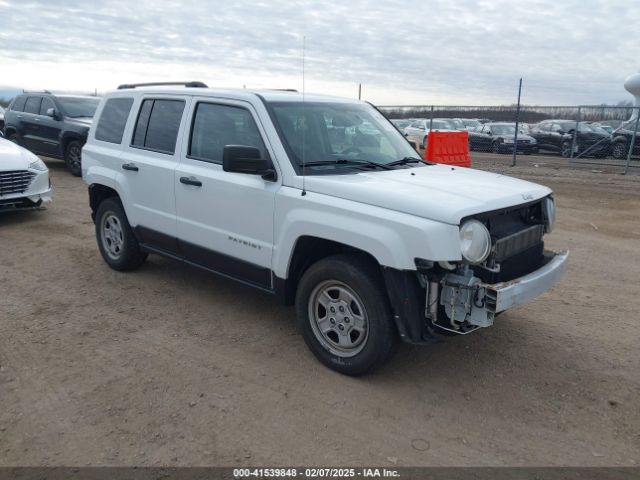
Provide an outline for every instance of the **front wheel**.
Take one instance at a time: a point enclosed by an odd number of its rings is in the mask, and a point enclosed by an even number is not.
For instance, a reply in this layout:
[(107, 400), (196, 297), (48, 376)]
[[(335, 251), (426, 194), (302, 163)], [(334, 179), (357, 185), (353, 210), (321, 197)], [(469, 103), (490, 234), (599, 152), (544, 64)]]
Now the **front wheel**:
[(123, 271), (133, 270), (141, 266), (147, 258), (147, 253), (141, 251), (137, 240), (134, 235), (119, 199), (112, 197), (101, 202), (96, 212), (95, 225), (97, 242), (101, 254), (106, 263), (114, 270)]
[(625, 159), (627, 155), (628, 151), (628, 148), (626, 144), (622, 142), (618, 142), (613, 145), (612, 152), (612, 156), (617, 159)]
[(80, 177), (82, 173), (81, 168), (81, 155), (82, 143), (76, 140), (69, 142), (66, 148), (65, 153), (64, 159), (65, 163), (71, 174), (77, 177)]
[(296, 296), (296, 308), (298, 320), (306, 343), (317, 358), (327, 367), (346, 375), (362, 375), (382, 365), (389, 357), (397, 340), (397, 336), (392, 320), (392, 314), (379, 271), (376, 267), (360, 257), (347, 255), (337, 255), (318, 261), (304, 273), (299, 283)]
[(500, 152), (500, 142), (493, 142), (491, 149), (491, 151), (495, 154), (499, 154)]
[(572, 144), (571, 142), (563, 142), (561, 148), (561, 156), (564, 158), (568, 158), (571, 156)]

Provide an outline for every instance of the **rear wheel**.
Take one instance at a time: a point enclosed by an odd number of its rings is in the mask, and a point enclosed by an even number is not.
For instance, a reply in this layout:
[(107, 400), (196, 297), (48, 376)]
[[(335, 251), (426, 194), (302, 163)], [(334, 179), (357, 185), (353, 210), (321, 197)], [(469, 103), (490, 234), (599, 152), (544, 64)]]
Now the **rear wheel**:
[(78, 177), (82, 175), (81, 166), (81, 155), (82, 143), (74, 140), (69, 143), (66, 148), (65, 153), (64, 159), (65, 163), (71, 174)]
[(146, 252), (141, 251), (138, 242), (133, 233), (119, 199), (112, 197), (101, 202), (96, 212), (95, 225), (97, 242), (101, 254), (106, 263), (113, 269), (121, 271), (133, 270), (141, 266), (148, 256)]
[(317, 358), (328, 367), (346, 375), (361, 375), (382, 365), (390, 355), (397, 340), (397, 335), (392, 320), (391, 310), (378, 268), (360, 257), (347, 255), (337, 255), (318, 261), (304, 273), (299, 283), (296, 296), (296, 308), (298, 320), (306, 343)]

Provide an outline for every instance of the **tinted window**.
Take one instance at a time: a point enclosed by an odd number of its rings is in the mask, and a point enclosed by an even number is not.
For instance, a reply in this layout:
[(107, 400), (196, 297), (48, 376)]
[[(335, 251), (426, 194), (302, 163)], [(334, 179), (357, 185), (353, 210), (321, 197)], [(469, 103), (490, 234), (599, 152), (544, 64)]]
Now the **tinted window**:
[(244, 108), (204, 103), (198, 103), (196, 110), (191, 135), (189, 153), (194, 158), (218, 163), (222, 163), (224, 145), (242, 145), (255, 147), (261, 150), (262, 158), (266, 158), (266, 151), (259, 131), (250, 112)]
[(42, 101), (40, 109), (40, 114), (42, 115), (46, 115), (46, 113), (47, 109), (51, 108), (55, 108), (55, 106), (52, 100), (48, 98), (43, 98)]
[(41, 97), (28, 97), (27, 101), (26, 102), (24, 110), (26, 113), (39, 114), (41, 101)]
[(58, 100), (61, 104), (66, 116), (74, 118), (78, 118), (85, 117), (92, 118), (100, 102), (99, 98), (83, 97), (58, 97)]
[(143, 102), (136, 125), (132, 145), (166, 153), (174, 154), (175, 146), (184, 107), (184, 101), (180, 100), (160, 100), (146, 99)]
[(11, 110), (14, 111), (20, 112), (24, 111), (25, 104), (26, 98), (25, 96), (20, 96), (16, 98), (11, 107)]
[(96, 128), (95, 139), (120, 145), (126, 124), (133, 102), (133, 98), (113, 98), (106, 101)]

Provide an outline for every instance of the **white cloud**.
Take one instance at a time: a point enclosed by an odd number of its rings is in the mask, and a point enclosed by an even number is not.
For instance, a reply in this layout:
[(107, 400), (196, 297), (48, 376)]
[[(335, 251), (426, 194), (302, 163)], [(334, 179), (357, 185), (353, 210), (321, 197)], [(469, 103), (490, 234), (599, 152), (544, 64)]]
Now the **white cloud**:
[(307, 36), (306, 87), (311, 91), (356, 97), (358, 82), (363, 84), (363, 97), (379, 104), (496, 104), (514, 103), (519, 76), (524, 77), (523, 101), (534, 104), (563, 104), (615, 102), (628, 98), (621, 85), (626, 76), (638, 70), (637, 52), (639, 12), (624, 1), (532, 0), (516, 3), (508, 0), (464, 1), (433, 0), (419, 2), (350, 0), (228, 1), (104, 1), (95, 3), (77, 0), (0, 1), (0, 83), (20, 87), (101, 91), (134, 81), (201, 79), (214, 86), (283, 87), (300, 88), (302, 36)]

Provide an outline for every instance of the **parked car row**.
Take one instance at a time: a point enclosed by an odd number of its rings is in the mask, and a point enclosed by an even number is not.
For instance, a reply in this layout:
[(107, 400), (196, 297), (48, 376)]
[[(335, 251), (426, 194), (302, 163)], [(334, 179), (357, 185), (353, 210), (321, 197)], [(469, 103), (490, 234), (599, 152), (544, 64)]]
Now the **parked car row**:
[(14, 98), (4, 114), (4, 125), (3, 129), (5, 138), (23, 147), (36, 154), (64, 160), (70, 172), (76, 176), (81, 176), (81, 150), (87, 138), (87, 134), (100, 99), (96, 97), (89, 96), (55, 95), (47, 92), (25, 93)]
[[(518, 128), (517, 144), (516, 151), (528, 154), (540, 151), (555, 152), (566, 158), (570, 157), (573, 149), (573, 156), (604, 158), (610, 155), (617, 159), (626, 158), (632, 140), (634, 126), (633, 121), (624, 122), (615, 127), (608, 123), (586, 122), (578, 122), (578, 131), (574, 133), (576, 129), (576, 120), (550, 119), (535, 124), (519, 123)], [(469, 134), (469, 150), (490, 151), (496, 153), (506, 153), (513, 152), (515, 143), (515, 122), (495, 122), (480, 119), (438, 118), (431, 119), (412, 119), (392, 120), (398, 129), (411, 141), (415, 143), (416, 147), (426, 148), (429, 131), (456, 131), (467, 130)], [(640, 155), (640, 137), (634, 144), (633, 156)]]

